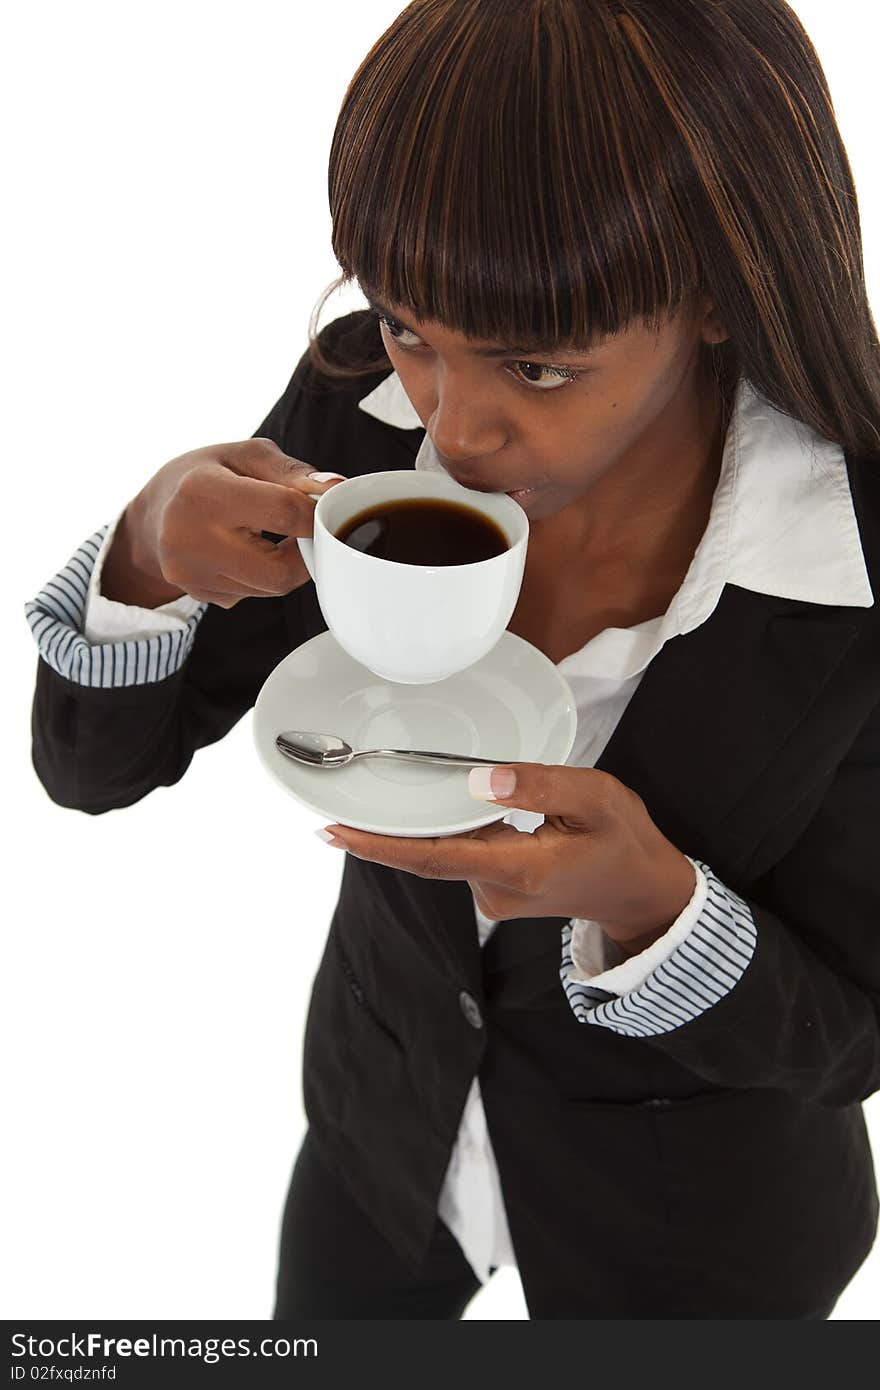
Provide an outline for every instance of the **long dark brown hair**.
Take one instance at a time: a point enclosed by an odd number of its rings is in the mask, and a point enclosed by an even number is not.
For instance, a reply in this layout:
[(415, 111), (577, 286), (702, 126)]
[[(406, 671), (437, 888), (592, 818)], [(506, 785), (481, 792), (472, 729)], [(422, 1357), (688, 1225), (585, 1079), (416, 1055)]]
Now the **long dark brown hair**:
[(720, 382), (745, 376), (771, 404), (859, 455), (880, 453), (880, 348), (867, 297), (856, 192), (821, 64), (801, 24), (784, 0), (413, 0), (375, 44), (350, 82), (335, 129), (329, 166), (332, 245), (343, 275), (322, 296), (311, 322), (310, 350), (317, 367), (333, 375), (353, 375), (390, 365), (387, 356), (347, 364), (324, 354), (315, 329), (326, 298), (340, 285), (354, 280), (370, 296), (475, 339), (583, 348), (638, 321), (658, 326), (669, 313), (703, 295), (711, 297), (731, 339), (713, 353)]

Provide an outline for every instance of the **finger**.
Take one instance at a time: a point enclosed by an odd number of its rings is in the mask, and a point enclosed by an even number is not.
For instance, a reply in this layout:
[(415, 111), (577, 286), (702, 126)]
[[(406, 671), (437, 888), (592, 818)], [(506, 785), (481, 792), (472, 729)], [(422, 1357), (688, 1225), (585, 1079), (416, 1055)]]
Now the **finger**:
[(239, 601), (238, 597), (230, 593), (215, 591), (196, 586), (187, 588), (187, 593), (199, 602), (211, 604), (228, 610)]
[(187, 594), (203, 603), (219, 603), (223, 600), (231, 600), (236, 603), (241, 599), (254, 599), (277, 598), (277, 594), (245, 584), (230, 575), (218, 573), (212, 555), (210, 564), (193, 562), (193, 557), (189, 556), (189, 574), (179, 582)]
[(474, 897), (475, 904), (484, 917), (491, 921), (497, 921), (489, 907), (487, 900), (477, 881), (472, 880), (468, 880), (468, 884)]
[[(311, 482), (311, 473), (303, 473), (296, 485), (288, 486), (241, 476), (217, 464), (215, 476), (205, 478), (201, 496), (198, 486), (200, 470), (195, 470), (191, 487), (196, 505), (210, 504), (212, 518), (224, 526), (239, 528), (258, 534), (264, 530), (286, 536), (308, 536), (312, 535), (315, 501), (310, 493), (320, 494), (338, 484), (330, 482), (319, 484)], [(203, 472), (209, 473), (212, 467), (208, 464)]]
[(336, 484), (347, 480), (345, 476), (337, 473), (316, 471), (312, 471), (297, 476), (292, 485), (303, 491), (308, 496), (312, 497), (316, 500), (330, 487)]
[(236, 576), (221, 573), (216, 576), (217, 583), (227, 594), (238, 598), (253, 597), (261, 598), (278, 597), (288, 591), (280, 585), (274, 584), (269, 587), (253, 585)]
[(224, 533), (216, 541), (211, 556), (217, 579), (224, 578), (230, 586), (262, 597), (283, 595), (310, 576), (295, 537), (288, 537), (277, 544), (266, 538), (246, 533), (230, 535)]
[(413, 873), (421, 877), (453, 881), (471, 879), (517, 889), (532, 879), (540, 867), (539, 862), (543, 852), (531, 835), (506, 827), (505, 832), (486, 837), (480, 834), (440, 837), (410, 838), (381, 836), (337, 824), (324, 827), (341, 845), (356, 857)]
[[(569, 824), (574, 829), (582, 830), (605, 825), (613, 809), (627, 789), (614, 777), (596, 769), (534, 763), (519, 763), (515, 765), (500, 764), (492, 768), (474, 768), (469, 775), (468, 790), (476, 799), (541, 813)], [(509, 776), (512, 786), (502, 784), (499, 773)]]
[[(528, 895), (522, 894), (507, 886), (491, 885), (481, 885), (478, 881), (468, 880), (477, 906), (484, 917), (491, 921), (500, 921), (509, 916), (529, 915), (527, 908), (530, 901)], [(502, 895), (504, 899), (503, 907), (505, 911), (501, 911), (502, 904), (498, 901)]]
[[(230, 538), (222, 533), (216, 539), (210, 531), (200, 537), (201, 545), (199, 552), (180, 555), (169, 549), (163, 558), (163, 574), (169, 581), (177, 584), (192, 596), (212, 595), (200, 601), (216, 601), (217, 597), (234, 598), (278, 596), (288, 591), (292, 584), (286, 583), (288, 572), (296, 568), (288, 550), (283, 563), (277, 560), (267, 563), (268, 555), (262, 560), (256, 558), (262, 569), (254, 583), (254, 557), (247, 547), (230, 543)], [(257, 538), (251, 538), (273, 556), (276, 549), (271, 542)], [(305, 568), (299, 555), (304, 577)]]
[(248, 440), (214, 446), (209, 455), (220, 460), (228, 469), (240, 475), (284, 486), (294, 486), (299, 477), (319, 470), (314, 465), (293, 456), (287, 455), (273, 440), (259, 436)]

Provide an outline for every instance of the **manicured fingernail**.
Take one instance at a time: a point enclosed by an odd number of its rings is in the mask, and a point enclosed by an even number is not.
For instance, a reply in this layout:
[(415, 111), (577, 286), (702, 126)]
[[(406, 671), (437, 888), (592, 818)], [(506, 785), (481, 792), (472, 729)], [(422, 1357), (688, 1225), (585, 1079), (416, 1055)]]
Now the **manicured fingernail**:
[(314, 472), (308, 475), (309, 479), (316, 482), (325, 482), (333, 480), (347, 480), (345, 476), (337, 473), (327, 472)]
[(327, 843), (334, 845), (334, 847), (344, 847), (341, 841), (337, 840), (335, 836), (322, 828), (318, 828), (314, 832), (317, 837)]
[(514, 791), (516, 784), (516, 774), (512, 769), (481, 766), (471, 769), (468, 776), (468, 791), (472, 797), (489, 801), (508, 798)]

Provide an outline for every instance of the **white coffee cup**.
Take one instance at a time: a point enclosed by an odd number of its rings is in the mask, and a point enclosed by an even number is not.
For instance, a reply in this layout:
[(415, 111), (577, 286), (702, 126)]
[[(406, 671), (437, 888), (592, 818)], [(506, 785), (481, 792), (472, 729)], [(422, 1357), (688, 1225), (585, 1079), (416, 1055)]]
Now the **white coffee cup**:
[[(479, 493), (442, 474), (403, 470), (368, 474), (339, 482), (322, 494), (315, 507), (313, 538), (298, 538), (298, 545), (315, 584), (321, 612), (336, 641), (352, 658), (382, 678), (403, 684), (421, 684), (439, 681), (476, 663), (496, 645), (514, 612), (522, 583), (530, 528), (525, 511), (504, 493)], [(339, 540), (335, 533), (357, 513), (387, 501), (415, 498), (451, 500), (466, 505), (497, 524), (510, 542), (505, 552), (484, 560), (461, 565), (425, 566), (395, 562), (365, 553)]]

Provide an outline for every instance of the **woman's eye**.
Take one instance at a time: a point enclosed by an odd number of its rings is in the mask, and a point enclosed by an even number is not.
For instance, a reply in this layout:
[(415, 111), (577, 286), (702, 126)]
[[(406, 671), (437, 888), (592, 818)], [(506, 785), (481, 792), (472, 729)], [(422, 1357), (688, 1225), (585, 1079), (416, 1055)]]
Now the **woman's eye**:
[[(411, 347), (421, 342), (417, 335), (406, 329), (397, 321), (384, 315), (379, 315), (379, 320), (395, 343), (403, 347)], [(416, 341), (412, 342), (403, 341), (407, 335)]]
[[(553, 391), (571, 381), (577, 381), (581, 373), (573, 367), (551, 367), (537, 361), (515, 361), (506, 369), (514, 379), (533, 391)], [(422, 341), (411, 329), (403, 327), (396, 319), (380, 314), (378, 318), (393, 342), (400, 347), (415, 347)], [(407, 334), (417, 340), (413, 343), (402, 342), (403, 337)], [(542, 382), (541, 375), (545, 373), (545, 378)], [(534, 378), (527, 374), (534, 373)]]
[(514, 378), (529, 386), (542, 390), (551, 390), (578, 379), (579, 373), (576, 369), (543, 364), (538, 364), (525, 361), (517, 361), (509, 369)]

